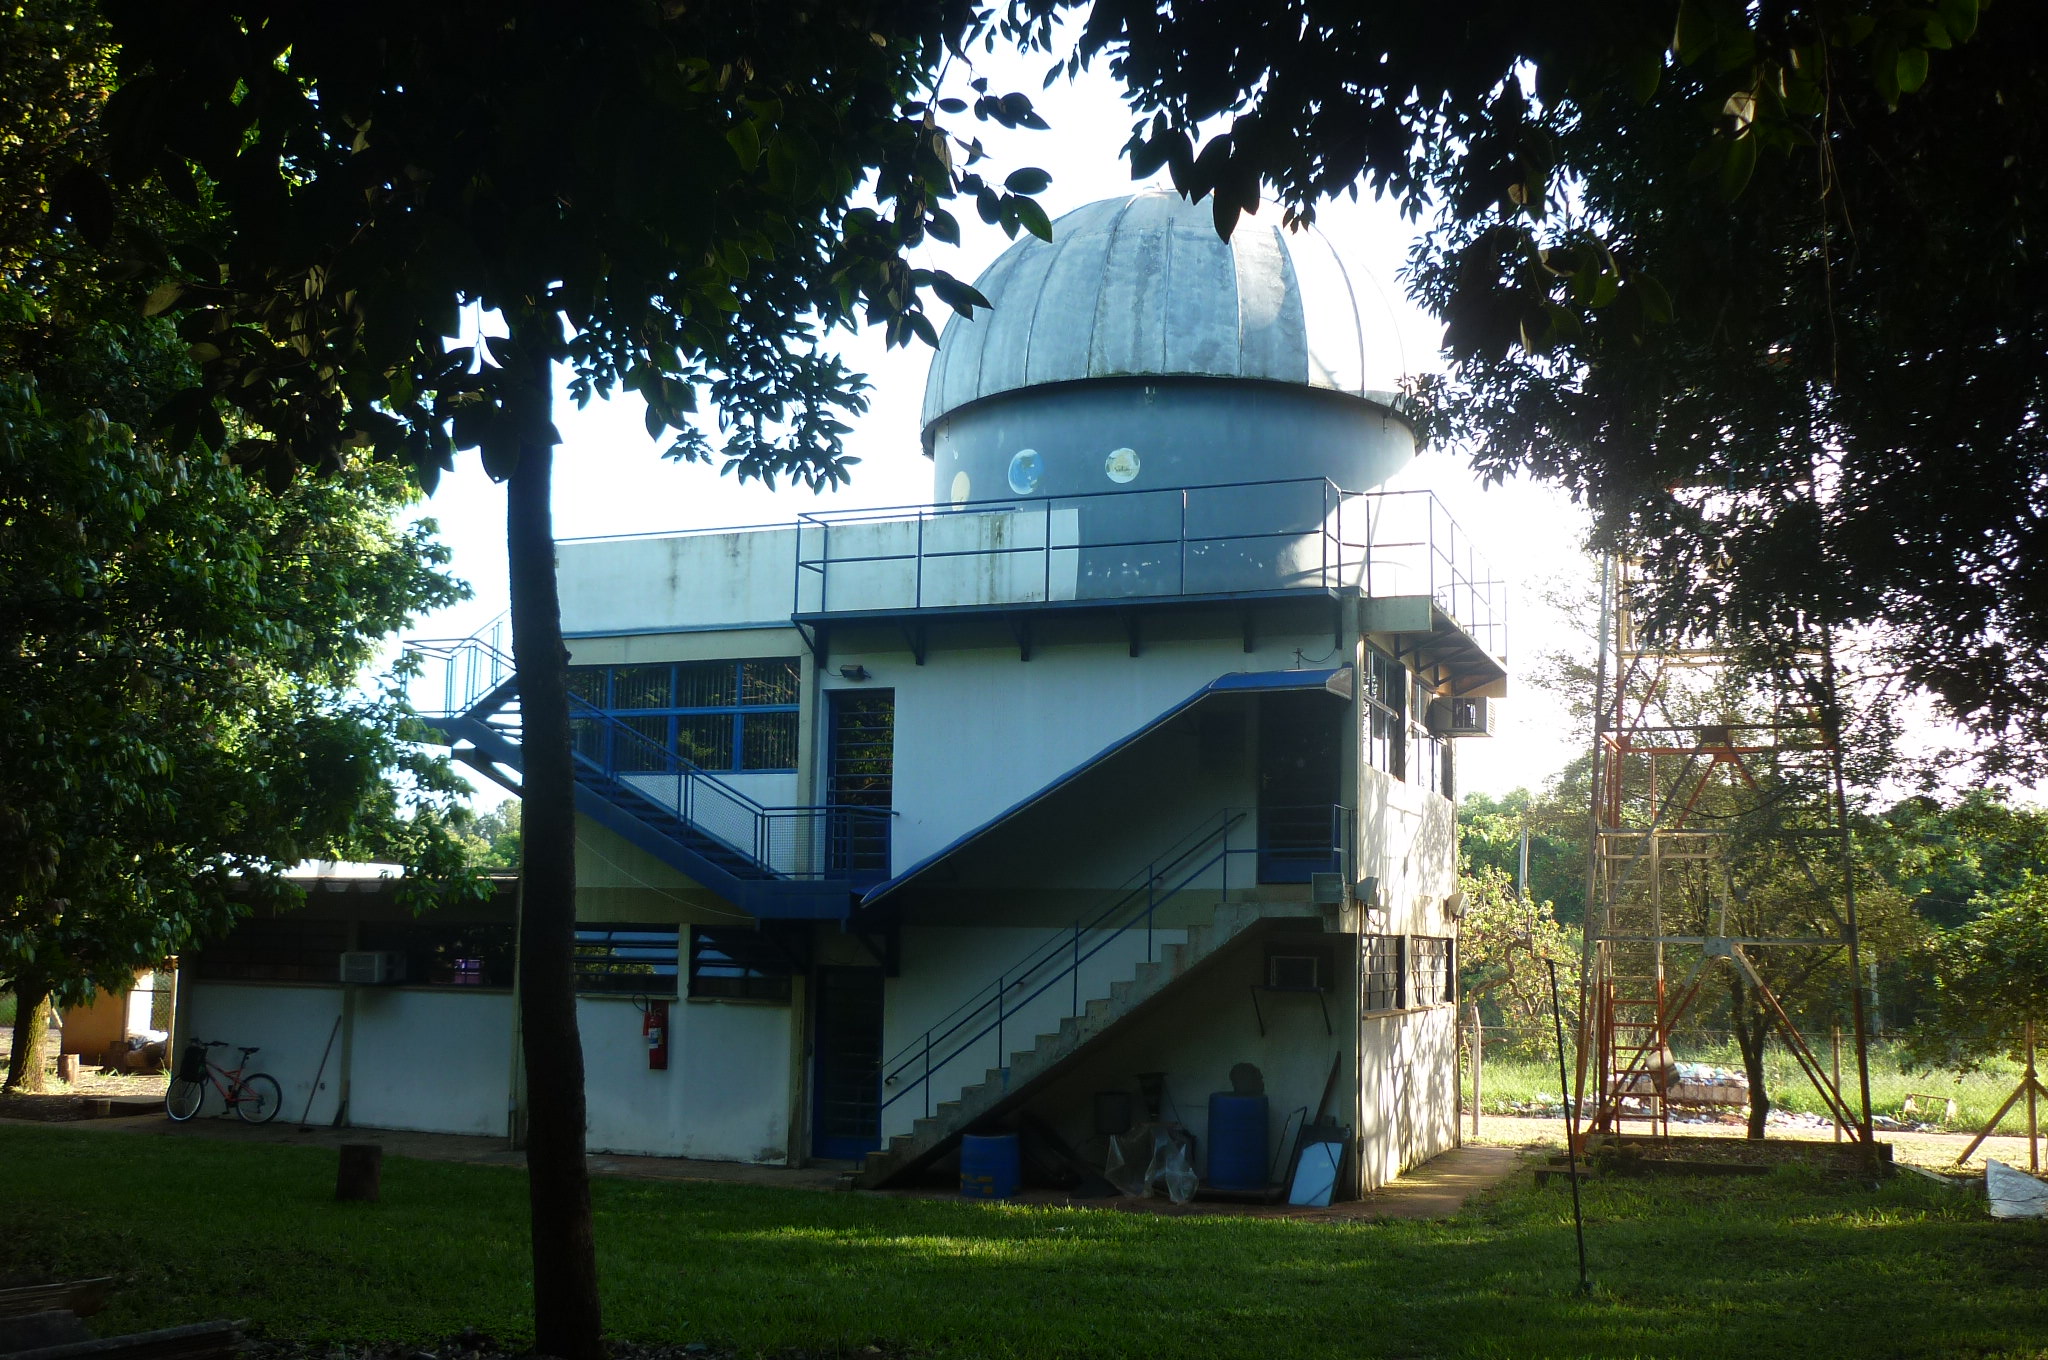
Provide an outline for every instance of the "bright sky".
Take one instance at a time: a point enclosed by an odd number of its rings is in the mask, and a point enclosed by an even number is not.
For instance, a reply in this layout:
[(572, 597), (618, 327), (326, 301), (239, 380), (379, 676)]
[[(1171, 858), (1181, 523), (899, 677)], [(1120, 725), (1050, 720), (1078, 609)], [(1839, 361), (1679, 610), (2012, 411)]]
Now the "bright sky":
[[(919, 414), (930, 348), (884, 351), (878, 332), (836, 339), (849, 366), (870, 374), (872, 405), (847, 442), (860, 461), (850, 487), (828, 497), (786, 486), (775, 492), (720, 476), (716, 467), (665, 462), (644, 430), (641, 403), (625, 398), (579, 410), (560, 400), (555, 418), (565, 441), (557, 456), (554, 513), (559, 538), (788, 522), (804, 511), (924, 504), (931, 500), (931, 465), (919, 449)], [(1586, 522), (1582, 511), (1553, 490), (1521, 482), (1484, 489), (1456, 456), (1429, 450), (1391, 485), (1429, 488), (1439, 495), (1510, 586), (1509, 663), (1519, 673), (1548, 651), (1582, 648), (1541, 597), (1557, 581), (1592, 578), (1592, 567), (1577, 547)], [(992, 124), (977, 125), (998, 177), (1022, 165), (1039, 165), (1053, 176), (1040, 200), (1052, 216), (1135, 187), (1119, 150), (1134, 121), (1100, 72), (1039, 92), (1047, 58), (1000, 54), (980, 66), (995, 92), (1026, 90), (1051, 126), (1051, 132), (1008, 132)], [(1318, 223), (1353, 278), (1368, 334), (1367, 349), (1387, 371), (1368, 373), (1368, 386), (1391, 389), (1400, 374), (1438, 369), (1440, 329), (1406, 301), (1398, 278), (1413, 232), (1390, 205), (1368, 202), (1325, 206)], [(423, 621), (415, 636), (460, 636), (507, 609), (503, 489), (488, 480), (474, 454), (466, 454), (426, 506), (454, 553), (454, 571), (475, 589), (476, 599)], [(1465, 790), (1503, 793), (1519, 786), (1534, 787), (1582, 749), (1585, 736), (1569, 731), (1561, 708), (1519, 683), (1501, 712), (1499, 736), (1460, 742), (1460, 784)], [(1010, 243), (999, 230), (983, 225), (969, 203), (961, 208), (962, 242), (958, 249), (930, 242), (918, 262), (972, 280)]]

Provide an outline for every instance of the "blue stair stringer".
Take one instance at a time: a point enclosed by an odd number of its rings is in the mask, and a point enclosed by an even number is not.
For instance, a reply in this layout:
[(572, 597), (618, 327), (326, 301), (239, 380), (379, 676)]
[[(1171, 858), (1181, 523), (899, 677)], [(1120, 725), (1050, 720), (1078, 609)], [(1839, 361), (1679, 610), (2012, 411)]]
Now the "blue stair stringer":
[[(860, 890), (887, 875), (879, 872), (863, 876), (816, 865), (835, 827), (844, 833), (849, 818), (883, 815), (867, 809), (763, 807), (592, 705), (571, 697), (571, 716), (577, 739), (574, 757), (577, 811), (758, 919), (847, 919)], [(516, 794), (523, 766), (517, 680), (510, 659), (479, 637), (453, 641), (408, 643), (408, 651), (427, 665), (440, 665), (445, 685), (440, 702), (420, 705), (423, 718), (452, 746), (455, 757)], [(672, 804), (619, 777), (613, 770), (623, 762), (643, 783), (672, 781), (677, 795)], [(719, 836), (677, 809), (707, 804), (721, 814), (728, 836)], [(776, 868), (775, 859), (812, 862)]]

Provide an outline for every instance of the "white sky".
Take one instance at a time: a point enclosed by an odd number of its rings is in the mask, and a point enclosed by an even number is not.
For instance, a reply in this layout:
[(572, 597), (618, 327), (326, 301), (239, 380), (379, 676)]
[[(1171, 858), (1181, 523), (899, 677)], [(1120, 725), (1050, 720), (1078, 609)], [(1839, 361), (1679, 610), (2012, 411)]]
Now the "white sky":
[[(871, 376), (871, 408), (847, 441), (860, 460), (850, 487), (826, 497), (786, 485), (774, 493), (721, 476), (715, 466), (668, 463), (645, 433), (641, 403), (626, 398), (578, 410), (564, 397), (555, 418), (565, 440), (556, 460), (555, 526), (558, 537), (663, 531), (791, 521), (803, 511), (925, 504), (931, 499), (931, 469), (919, 446), (919, 411), (931, 350), (923, 344), (887, 353), (877, 332), (835, 338), (848, 365)], [(1547, 651), (1579, 648), (1562, 621), (1541, 605), (1543, 591), (1554, 580), (1591, 576), (1592, 566), (1577, 548), (1587, 522), (1581, 510), (1556, 491), (1522, 481), (1484, 489), (1455, 456), (1429, 450), (1390, 486), (1433, 489), (1510, 586), (1509, 665), (1518, 672)], [(1038, 165), (1053, 177), (1040, 201), (1052, 216), (1135, 187), (1119, 151), (1133, 120), (1101, 73), (1039, 91), (1048, 58), (1000, 53), (980, 66), (995, 92), (1028, 92), (1053, 130), (1021, 133), (955, 120), (981, 134), (997, 178), (1021, 165)], [(1390, 205), (1369, 201), (1326, 205), (1318, 223), (1353, 277), (1367, 332), (1367, 351), (1390, 371), (1368, 374), (1368, 386), (1392, 387), (1400, 369), (1419, 374), (1439, 368), (1440, 328), (1407, 302), (1398, 278), (1413, 232)], [(454, 571), (476, 591), (474, 600), (421, 621), (416, 636), (460, 636), (475, 630), (507, 609), (503, 488), (488, 481), (474, 453), (464, 455), (425, 507), (454, 553)], [(1466, 791), (1504, 793), (1518, 786), (1535, 787), (1583, 748), (1585, 737), (1568, 730), (1562, 709), (1525, 685), (1515, 684), (1494, 738), (1460, 742), (1460, 785)], [(959, 248), (928, 243), (918, 262), (972, 281), (1010, 243), (999, 230), (982, 224), (969, 203), (955, 206), (963, 231)], [(944, 320), (943, 304), (933, 303), (935, 325)]]

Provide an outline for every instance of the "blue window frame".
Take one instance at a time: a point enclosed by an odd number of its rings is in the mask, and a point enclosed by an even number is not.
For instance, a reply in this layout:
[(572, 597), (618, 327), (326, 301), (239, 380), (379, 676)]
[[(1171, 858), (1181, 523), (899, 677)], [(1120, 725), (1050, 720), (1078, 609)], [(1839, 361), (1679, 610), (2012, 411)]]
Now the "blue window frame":
[(793, 772), (797, 765), (801, 662), (791, 657), (618, 666), (570, 667), (570, 692), (610, 713), (632, 730), (707, 771)]

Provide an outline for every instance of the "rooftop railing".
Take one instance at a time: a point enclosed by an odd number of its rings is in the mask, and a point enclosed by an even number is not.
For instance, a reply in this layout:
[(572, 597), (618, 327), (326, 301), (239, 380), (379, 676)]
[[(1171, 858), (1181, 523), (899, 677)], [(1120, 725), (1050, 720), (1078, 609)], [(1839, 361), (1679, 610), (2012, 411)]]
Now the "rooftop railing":
[(1493, 657), (1505, 655), (1506, 589), (1438, 499), (1428, 491), (1348, 493), (1325, 479), (1307, 478), (1206, 486), (806, 514), (797, 523), (794, 613), (801, 617), (928, 610), (1040, 606), (1308, 592), (1363, 594), (1370, 597), (1427, 596)]

